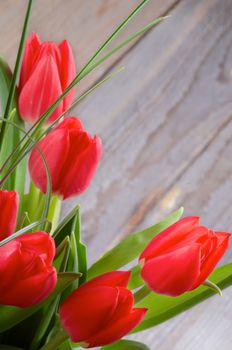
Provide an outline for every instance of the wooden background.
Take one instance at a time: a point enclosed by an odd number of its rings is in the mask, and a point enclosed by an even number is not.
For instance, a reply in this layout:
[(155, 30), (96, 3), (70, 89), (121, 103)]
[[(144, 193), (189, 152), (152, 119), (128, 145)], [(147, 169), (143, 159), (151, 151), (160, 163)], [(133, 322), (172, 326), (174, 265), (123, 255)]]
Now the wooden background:
[[(83, 238), (89, 245), (89, 261), (93, 261), (122, 236), (153, 223), (184, 204), (186, 214), (200, 215), (204, 224), (219, 230), (231, 230), (232, 214), (232, 138), (232, 0), (151, 0), (149, 4), (120, 37), (124, 38), (128, 34), (159, 15), (172, 15), (167, 20), (135, 42), (99, 68), (78, 87), (77, 93), (84, 90), (107, 72), (125, 66), (125, 71), (96, 91), (76, 108), (76, 114), (81, 117), (90, 131), (102, 136), (104, 143), (104, 153), (102, 161), (90, 189), (79, 198), (82, 208)], [(30, 28), (40, 34), (43, 40), (60, 40), (68, 38), (74, 50), (78, 69), (82, 66), (102, 41), (139, 2), (138, 0), (35, 0)], [(136, 339), (144, 341), (153, 350), (227, 350), (231, 349), (232, 293), (231, 287), (224, 292), (223, 298), (215, 297), (182, 314), (166, 323), (137, 335)], [(13, 66), (27, 0), (0, 0), (0, 31), (1, 53)], [(76, 199), (65, 203), (65, 212), (76, 203)], [(231, 248), (224, 261), (229, 261), (232, 256)]]

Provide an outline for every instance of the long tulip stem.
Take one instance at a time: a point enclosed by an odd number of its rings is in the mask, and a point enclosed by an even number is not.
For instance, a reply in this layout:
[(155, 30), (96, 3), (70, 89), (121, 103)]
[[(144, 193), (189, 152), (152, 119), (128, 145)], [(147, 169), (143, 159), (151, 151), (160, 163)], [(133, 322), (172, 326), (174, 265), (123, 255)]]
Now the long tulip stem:
[(31, 181), (29, 191), (26, 202), (26, 206), (25, 210), (28, 214), (30, 221), (32, 222), (37, 219), (38, 211), (39, 206), (41, 198), (41, 192)]
[(134, 303), (136, 304), (143, 300), (146, 297), (150, 294), (151, 291), (146, 285), (144, 286), (137, 291), (134, 295)]
[(66, 332), (62, 329), (60, 329), (60, 331), (53, 337), (51, 339), (47, 344), (40, 348), (40, 350), (52, 350), (57, 349), (57, 347), (65, 342), (69, 337)]
[(62, 203), (59, 197), (57, 196), (52, 196), (48, 213), (48, 220), (51, 221), (52, 225), (52, 232), (55, 230), (58, 224), (60, 216), (61, 209), (61, 205)]

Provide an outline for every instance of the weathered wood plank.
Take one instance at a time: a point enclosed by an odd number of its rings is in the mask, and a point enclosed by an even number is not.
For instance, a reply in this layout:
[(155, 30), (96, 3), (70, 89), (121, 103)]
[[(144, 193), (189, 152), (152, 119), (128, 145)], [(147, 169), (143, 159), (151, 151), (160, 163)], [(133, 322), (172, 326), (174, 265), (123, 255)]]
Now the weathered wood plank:
[[(104, 142), (104, 156), (94, 181), (89, 190), (79, 198), (82, 206), (84, 239), (89, 242), (90, 261), (94, 261), (104, 250), (120, 237), (150, 224), (182, 204), (186, 207), (186, 214), (200, 214), (204, 223), (220, 230), (231, 230), (232, 178), (231, 148), (232, 116), (232, 87), (231, 72), (232, 52), (231, 37), (232, 29), (231, 18), (232, 4), (230, 0), (185, 0), (176, 5), (170, 19), (151, 32), (122, 58), (114, 67), (125, 65), (126, 71), (95, 93), (76, 109), (89, 129), (102, 135)], [(80, 66), (111, 30), (138, 1), (92, 1), (68, 0), (63, 7), (63, 0), (40, 0), (35, 3), (32, 29), (39, 31), (44, 39), (62, 39), (65, 32), (75, 48)], [(198, 349), (209, 350), (230, 349), (231, 339), (231, 288), (224, 292), (224, 298), (216, 297), (154, 329), (139, 334), (138, 338), (150, 345), (151, 349), (169, 350)], [(1, 50), (12, 63), (18, 40), (22, 12), (26, 2), (16, 2), (12, 0), (1, 0), (0, 7), (2, 16), (0, 24), (2, 45)], [(139, 26), (166, 10), (174, 1), (151, 1), (151, 6), (135, 24)], [(109, 68), (108, 63), (85, 84), (90, 84)], [(66, 210), (75, 202), (69, 201), (65, 204)], [(225, 260), (232, 257), (231, 249)], [(14, 2), (14, 11), (9, 9)], [(78, 5), (78, 13), (74, 12)], [(63, 18), (70, 15), (69, 20)], [(94, 32), (88, 30), (94, 27)]]
[[(38, 32), (42, 40), (53, 40), (60, 41), (66, 38), (70, 41), (75, 53), (78, 70), (82, 67), (96, 50), (120, 23), (141, 1), (139, 0), (122, 1), (116, 0), (71, 0), (67, 1), (59, 0), (41, 0), (34, 1), (30, 23), (30, 31)], [(1, 0), (0, 5), (0, 12), (1, 16), (0, 27), (0, 33), (4, 33), (1, 37), (1, 47), (0, 54), (7, 58), (12, 67), (13, 65), (17, 49), (27, 1)], [(177, 0), (156, 0), (149, 3), (137, 17), (120, 36), (120, 39), (124, 39), (133, 32), (157, 17), (164, 14)], [(88, 87), (97, 79), (120, 57), (128, 50), (131, 45), (130, 45), (98, 69), (82, 82), (77, 91), (81, 91)], [(115, 42), (119, 43), (119, 37)]]
[[(162, 199), (183, 174), (200, 158), (215, 139), (221, 138), (222, 132), (231, 121), (231, 95), (232, 89), (229, 64), (230, 53), (230, 20), (228, 13), (231, 8), (231, 2), (227, 0), (219, 3), (215, 1), (196, 1), (190, 0), (180, 4), (171, 19), (162, 24), (146, 36), (118, 65), (126, 65), (126, 71), (88, 98), (77, 110), (92, 131), (100, 133), (104, 138), (105, 152), (96, 179), (87, 193), (80, 197), (84, 212), (84, 224), (86, 237), (92, 244), (91, 255), (95, 258), (99, 252), (121, 234), (129, 233), (138, 227), (150, 224), (160, 212), (167, 212), (176, 206), (174, 201), (172, 206), (163, 204)], [(201, 196), (203, 189), (196, 195), (195, 206), (191, 204), (191, 211), (203, 214), (203, 220), (209, 224), (211, 219), (214, 225), (215, 213), (208, 209), (206, 201), (212, 194), (205, 189), (204, 197)], [(215, 182), (213, 186), (218, 187), (220, 182)], [(231, 173), (227, 172), (229, 182)], [(207, 211), (208, 221), (204, 219)], [(228, 223), (223, 228), (228, 229)], [(221, 181), (218, 177), (214, 181)], [(188, 214), (188, 200), (186, 204)]]
[[(203, 223), (220, 230), (231, 230), (231, 213), (232, 165), (230, 160), (232, 123), (231, 38), (232, 27), (230, 16), (232, 5), (231, 1), (207, 0), (203, 1), (187, 0), (180, 3), (173, 12), (172, 18), (148, 34), (117, 66), (123, 65), (127, 67), (126, 71), (82, 103), (77, 110), (91, 130), (99, 133), (103, 136), (105, 149), (103, 159), (94, 182), (88, 192), (80, 197), (84, 215), (83, 220), (84, 235), (89, 244), (90, 261), (92, 261), (121, 236), (140, 228), (151, 224), (160, 217), (182, 204), (186, 207), (186, 214), (198, 214), (202, 216)], [(230, 328), (230, 316), (232, 308), (230, 299), (231, 289), (227, 289), (222, 300), (216, 297), (154, 329), (138, 335), (138, 339), (143, 340), (153, 349), (169, 350), (196, 349), (229, 349), (232, 339)], [(232, 256), (231, 248), (226, 259)]]

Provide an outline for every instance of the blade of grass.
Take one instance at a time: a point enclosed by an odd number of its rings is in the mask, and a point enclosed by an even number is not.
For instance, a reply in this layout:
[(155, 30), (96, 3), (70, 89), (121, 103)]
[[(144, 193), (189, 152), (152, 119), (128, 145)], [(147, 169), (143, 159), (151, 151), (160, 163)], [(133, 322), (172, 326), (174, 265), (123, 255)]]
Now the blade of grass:
[(47, 221), (46, 219), (42, 219), (27, 226), (19, 230), (13, 234), (1, 241), (0, 242), (0, 247), (8, 243), (14, 239), (20, 236), (26, 232), (27, 232), (36, 227), (42, 224)]
[[(26, 36), (31, 10), (33, 0), (29, 0), (28, 2), (27, 9), (24, 21), (23, 29), (22, 32), (18, 51), (14, 70), (10, 86), (10, 88), (7, 102), (4, 115), (4, 118), (7, 119), (10, 112), (11, 107), (16, 87), (17, 80), (22, 57)], [(0, 150), (2, 145), (4, 134), (6, 123), (3, 121), (0, 133)]]

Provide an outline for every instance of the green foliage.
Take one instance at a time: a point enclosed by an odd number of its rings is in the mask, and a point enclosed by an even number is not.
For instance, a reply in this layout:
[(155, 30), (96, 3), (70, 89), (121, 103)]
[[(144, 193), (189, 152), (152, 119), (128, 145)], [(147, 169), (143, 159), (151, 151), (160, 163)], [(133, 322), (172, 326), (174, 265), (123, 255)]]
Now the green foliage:
[(149, 348), (144, 344), (140, 342), (128, 340), (120, 340), (112, 344), (107, 346), (104, 346), (100, 349), (103, 350), (149, 350)]
[(88, 277), (92, 278), (100, 274), (120, 268), (125, 265), (137, 258), (143, 250), (153, 237), (171, 225), (178, 221), (181, 217), (183, 213), (183, 207), (174, 212), (165, 219), (159, 223), (152, 226), (146, 229), (130, 235), (128, 236), (112, 249), (103, 255), (96, 263), (92, 265), (88, 272)]
[[(133, 332), (138, 332), (143, 330), (157, 325), (192, 307), (198, 303), (213, 295), (215, 295), (215, 291), (206, 287), (202, 286), (192, 291), (183, 294), (183, 295), (176, 297), (170, 297), (162, 295), (157, 294), (152, 292), (144, 299), (135, 306), (138, 307), (145, 307), (149, 309), (143, 321), (137, 326)], [(211, 274), (210, 279), (215, 283), (222, 289), (232, 285), (232, 264), (228, 264), (218, 268)]]

